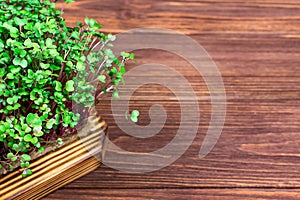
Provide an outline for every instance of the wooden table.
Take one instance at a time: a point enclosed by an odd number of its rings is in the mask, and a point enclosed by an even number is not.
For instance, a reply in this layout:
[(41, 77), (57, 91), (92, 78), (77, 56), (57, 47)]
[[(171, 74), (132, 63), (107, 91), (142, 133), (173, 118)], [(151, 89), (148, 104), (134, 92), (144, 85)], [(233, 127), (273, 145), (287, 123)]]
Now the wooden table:
[[(171, 165), (158, 171), (140, 174), (133, 174), (122, 172), (103, 166), (82, 178), (49, 195), (46, 199), (300, 199), (300, 34), (300, 0), (219, 0), (191, 1), (177, 0), (79, 0), (65, 8), (65, 16), (70, 25), (87, 16), (98, 19), (104, 27), (102, 31), (116, 33), (134, 28), (145, 27), (169, 28), (188, 35), (204, 47), (217, 65), (224, 81), (227, 98), (227, 115), (222, 134), (212, 152), (203, 159), (199, 159), (198, 153), (209, 124), (211, 116), (211, 104), (209, 100), (209, 92), (200, 74), (195, 72), (187, 62), (173, 54), (154, 50), (135, 51), (137, 62), (128, 64), (128, 70), (143, 63), (155, 62), (170, 66), (177, 70), (189, 80), (199, 100), (199, 106), (201, 115), (197, 137), (182, 157)], [(129, 136), (118, 128), (111, 115), (109, 98), (104, 99), (98, 108), (110, 126), (110, 138), (119, 146), (132, 152), (150, 151), (164, 147), (175, 136), (180, 120), (180, 105), (171, 91), (164, 87), (156, 85), (145, 85), (137, 90), (130, 104), (130, 109), (138, 108), (141, 112), (140, 125), (147, 125), (150, 120), (148, 114), (149, 108), (154, 102), (165, 106), (168, 117), (165, 126), (158, 135), (147, 139), (138, 139)], [(145, 76), (154, 76), (155, 72), (150, 71)]]

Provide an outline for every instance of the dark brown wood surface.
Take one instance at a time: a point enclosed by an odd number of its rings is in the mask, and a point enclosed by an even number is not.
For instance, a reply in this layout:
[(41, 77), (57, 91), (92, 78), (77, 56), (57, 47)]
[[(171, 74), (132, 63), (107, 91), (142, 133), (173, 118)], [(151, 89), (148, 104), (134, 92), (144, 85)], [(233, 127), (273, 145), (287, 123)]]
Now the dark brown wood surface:
[[(155, 62), (171, 66), (187, 78), (198, 97), (201, 114), (198, 133), (193, 143), (183, 156), (171, 165), (156, 172), (140, 174), (133, 174), (122, 172), (103, 166), (82, 178), (49, 195), (46, 199), (243, 199), (299, 199), (300, 189), (300, 41), (300, 0), (253, 0), (249, 1), (235, 0), (176, 1), (168, 0), (79, 0), (65, 8), (65, 16), (71, 25), (87, 16), (98, 19), (104, 27), (102, 31), (117, 33), (139, 27), (149, 27), (168, 28), (188, 35), (204, 47), (216, 63), (223, 78), (227, 96), (227, 116), (222, 134), (217, 144), (211, 153), (203, 159), (199, 159), (198, 153), (209, 124), (211, 113), (211, 104), (209, 100), (209, 92), (203, 79), (186, 61), (172, 54), (155, 50), (141, 50), (135, 52), (137, 62), (128, 64), (128, 70), (141, 64)], [(150, 152), (162, 147), (172, 140), (179, 126), (180, 118), (180, 105), (173, 93), (166, 88), (156, 85), (145, 85), (136, 91), (130, 104), (130, 109), (138, 108), (141, 112), (140, 125), (147, 125), (150, 121), (148, 114), (149, 107), (155, 103), (164, 106), (168, 114), (165, 126), (158, 135), (147, 139), (137, 139), (129, 136), (119, 129), (111, 115), (109, 98), (104, 99), (98, 107), (109, 125), (110, 137), (114, 143), (128, 151), (139, 152), (143, 151)], [(149, 70), (144, 76), (152, 76), (156, 73)]]

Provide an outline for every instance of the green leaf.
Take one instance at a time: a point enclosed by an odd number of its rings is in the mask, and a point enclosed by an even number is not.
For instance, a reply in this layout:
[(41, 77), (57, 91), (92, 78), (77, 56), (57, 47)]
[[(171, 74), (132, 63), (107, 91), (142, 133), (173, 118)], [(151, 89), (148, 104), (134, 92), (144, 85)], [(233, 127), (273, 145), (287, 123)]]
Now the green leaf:
[(103, 83), (107, 82), (106, 81), (106, 76), (104, 75), (99, 75), (98, 78), (99, 81)]
[(36, 118), (36, 114), (30, 113), (29, 113), (26, 118), (26, 120), (27, 124), (31, 124), (34, 120)]
[(138, 121), (138, 117), (131, 116), (131, 121), (135, 122), (136, 124)]
[(62, 138), (58, 138), (56, 142), (57, 142), (58, 145), (62, 145), (63, 143), (63, 139)]
[(66, 3), (70, 3), (74, 2), (74, 0), (65, 0)]
[(40, 63), (40, 67), (43, 69), (47, 69), (50, 68), (50, 64), (48, 64)]
[(18, 29), (12, 26), (6, 22), (4, 22), (2, 26), (3, 27), (9, 30), (10, 31), (10, 35), (15, 38), (15, 37), (19, 36), (16, 34), (20, 31)]
[(7, 154), (7, 158), (10, 159), (15, 156), (14, 155), (14, 154), (10, 152), (10, 153)]
[(117, 99), (120, 98), (119, 95), (118, 91), (113, 91), (112, 93), (112, 97)]
[(28, 65), (28, 64), (27, 60), (23, 59), (22, 58), (20, 65), (22, 68), (26, 68)]
[(60, 82), (56, 81), (54, 82), (55, 86), (55, 90), (58, 91), (62, 91), (62, 84)]
[(32, 131), (33, 130), (29, 127), (26, 127), (24, 131), (26, 132), (24, 133), (28, 133)]
[(22, 68), (18, 67), (15, 67), (10, 69), (11, 73), (16, 74), (20, 72)]
[[(45, 114), (39, 118), (41, 119), (39, 120), (45, 121), (48, 117), (49, 116), (47, 113)], [(42, 109), (45, 110), (49, 109), (47, 105), (48, 104), (43, 104), (42, 108), (41, 106), (40, 109), (41, 111)]]
[(80, 40), (79, 33), (77, 31), (73, 31), (75, 32), (72, 32), (71, 37), (72, 37), (77, 40)]
[(6, 130), (5, 126), (2, 124), (0, 124), (0, 132), (4, 133)]
[(32, 138), (33, 137), (29, 134), (28, 134), (24, 136), (24, 141), (27, 142), (31, 142)]
[(52, 45), (52, 39), (48, 38), (46, 40), (46, 45), (47, 47), (51, 47)]
[(90, 23), (90, 19), (89, 18), (85, 18), (85, 20), (84, 20), (87, 26), (88, 25), (89, 27)]
[(26, 24), (26, 20), (18, 18), (19, 17), (15, 17), (14, 19), (15, 23), (19, 26), (24, 26)]
[(132, 121), (136, 123), (137, 121), (138, 123), (138, 117), (140, 114), (138, 110), (134, 110), (134, 112), (133, 110), (130, 117)]
[(134, 110), (134, 112), (133, 110), (131, 115), (134, 116), (139, 116), (140, 114), (138, 110)]
[(20, 65), (21, 61), (22, 60), (18, 57), (16, 57), (15, 59), (14, 57), (13, 64), (16, 65)]
[(19, 54), (20, 56), (20, 57), (24, 58), (26, 56), (27, 52), (25, 50), (21, 50)]
[(71, 61), (67, 61), (66, 66), (73, 68), (71, 67), (73, 67), (73, 63)]
[(65, 101), (64, 100), (64, 95), (60, 92), (54, 92), (54, 96), (56, 101), (61, 102)]
[(46, 124), (46, 128), (48, 129), (52, 129), (53, 125), (57, 122), (56, 121), (55, 119), (50, 119)]
[(10, 105), (9, 105), (6, 107), (8, 111), (13, 111), (14, 109), (15, 108)]
[(65, 89), (69, 92), (73, 92), (75, 88), (74, 87), (74, 81), (73, 80), (69, 80), (68, 82), (67, 80), (66, 87)]
[(7, 79), (14, 79), (14, 77), (15, 77), (13, 73), (9, 73), (6, 75)]
[(32, 137), (31, 143), (35, 145), (38, 143), (38, 139), (39, 138), (35, 137), (33, 139)]
[(110, 41), (115, 41), (116, 40), (116, 36), (111, 34), (108, 34), (107, 36)]
[(42, 126), (40, 125), (35, 126), (33, 128), (33, 132), (36, 133), (40, 132), (42, 130)]
[(33, 28), (33, 23), (27, 23), (24, 27), (25, 30), (27, 30), (31, 31)]
[(135, 56), (134, 53), (131, 53), (129, 56), (130, 59), (133, 60), (134, 60)]
[(42, 122), (38, 116), (33, 122), (32, 125), (34, 127), (38, 127), (42, 125)]
[(123, 75), (126, 71), (125, 67), (123, 65), (120, 69), (119, 73), (121, 74), (119, 75)]
[(32, 175), (33, 171), (32, 173), (32, 170), (28, 169), (27, 168), (26, 173), (28, 176)]
[(18, 101), (19, 97), (18, 96), (14, 96), (12, 97), (7, 99), (7, 103), (11, 105), (16, 104)]
[(22, 161), (27, 162), (25, 161), (30, 161), (31, 159), (31, 157), (27, 154), (23, 154), (21, 157)]
[(1, 97), (6, 88), (6, 85), (4, 84), (0, 84), (0, 95)]
[(125, 58), (127, 58), (131, 55), (129, 53), (125, 52), (121, 52), (121, 56)]
[(15, 65), (23, 67), (21, 68), (25, 68), (29, 65), (28, 64), (27, 60), (19, 58), (20, 57), (16, 57), (15, 59), (14, 57), (13, 64)]
[(15, 156), (11, 158), (11, 161), (14, 162), (17, 160), (17, 156)]
[(25, 162), (24, 164), (23, 161), (20, 165), (21, 168), (26, 168)]
[(12, 148), (16, 151), (18, 151), (19, 147), (19, 145), (17, 144), (13, 144), (13, 147)]
[(36, 92), (34, 90), (30, 92), (30, 100), (34, 100), (33, 101), (37, 99), (36, 94)]
[(85, 62), (86, 60), (86, 55), (85, 57), (84, 55), (80, 57), (80, 61)]
[(30, 40), (29, 38), (25, 40), (24, 43), (25, 46), (30, 48), (31, 46), (32, 48), (32, 43), (31, 38)]
[(7, 103), (12, 105), (14, 102), (13, 103), (13, 98), (8, 98), (7, 101)]
[(39, 116), (37, 114), (29, 113), (26, 118), (26, 120), (27, 124), (31, 126), (32, 127), (36, 127), (34, 128), (39, 127), (42, 125), (42, 121), (41, 121)]
[(20, 108), (21, 106), (22, 105), (18, 103), (13, 106), (13, 110), (16, 110)]
[(80, 27), (84, 26), (85, 25), (81, 22), (77, 21), (76, 24)]
[(18, 38), (19, 34), (18, 33), (18, 29), (14, 27), (13, 26), (10, 30), (10, 36), (13, 38)]
[(41, 153), (43, 153), (45, 149), (43, 148), (45, 147), (40, 147), (39, 149), (38, 147), (38, 152)]
[(79, 61), (78, 63), (77, 61), (76, 68), (78, 71), (82, 71), (85, 70), (85, 64), (84, 63)]

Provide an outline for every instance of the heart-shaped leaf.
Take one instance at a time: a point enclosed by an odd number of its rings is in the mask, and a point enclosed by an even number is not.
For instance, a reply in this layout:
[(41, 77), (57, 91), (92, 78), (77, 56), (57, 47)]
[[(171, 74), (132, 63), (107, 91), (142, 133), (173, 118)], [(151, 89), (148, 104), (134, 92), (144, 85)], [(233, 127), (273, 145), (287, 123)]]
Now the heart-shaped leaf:
[(132, 121), (136, 123), (137, 121), (138, 123), (138, 117), (140, 114), (138, 110), (134, 110), (134, 112), (133, 110), (130, 117)]
[(26, 120), (27, 124), (31, 126), (32, 127), (36, 128), (41, 126), (42, 125), (42, 121), (41, 121), (39, 116), (37, 114), (29, 113), (26, 118)]
[(31, 142), (32, 138), (33, 137), (29, 134), (28, 134), (24, 136), (24, 141), (27, 142)]
[(8, 153), (7, 156), (8, 159), (10, 159), (15, 156), (14, 155), (13, 153)]
[(20, 57), (15, 57), (13, 61), (13, 64), (19, 66), (23, 67), (21, 68), (25, 68), (29, 65), (28, 64), (27, 60), (19, 58)]
[(62, 91), (62, 84), (60, 82), (56, 81), (54, 82), (55, 86), (55, 90), (58, 91)]
[(38, 139), (39, 138), (36, 137), (32, 138), (31, 143), (35, 145), (36, 144), (38, 143)]
[(65, 89), (69, 92), (73, 92), (75, 88), (74, 87), (74, 81), (72, 80), (68, 80), (70, 81), (67, 81)]

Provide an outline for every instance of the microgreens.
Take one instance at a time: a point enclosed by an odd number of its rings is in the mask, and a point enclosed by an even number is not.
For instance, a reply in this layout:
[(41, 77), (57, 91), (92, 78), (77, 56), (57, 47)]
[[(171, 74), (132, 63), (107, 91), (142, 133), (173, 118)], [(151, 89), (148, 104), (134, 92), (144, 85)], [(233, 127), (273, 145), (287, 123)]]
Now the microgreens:
[[(62, 11), (55, 8), (55, 4), (49, 0), (0, 0), (0, 126), (0, 169), (12, 170), (17, 163), (23, 170), (22, 176), (25, 177), (33, 173), (30, 169), (31, 153), (36, 152), (42, 153), (47, 142), (56, 141), (60, 146), (63, 142), (61, 137), (68, 133), (73, 133), (76, 126), (82, 118), (82, 114), (87, 112), (78, 109), (88, 110), (99, 100), (94, 97), (107, 93), (107, 89), (113, 87), (112, 96), (118, 98), (117, 85), (123, 81), (122, 77), (125, 72), (124, 64), (127, 59), (134, 59), (134, 54), (122, 53), (119, 60), (109, 48), (115, 36), (99, 32), (101, 25), (94, 19), (86, 18), (83, 23), (79, 22), (77, 27), (67, 27), (65, 20), (61, 17)], [(93, 51), (93, 47), (99, 42), (104, 47), (97, 51)], [(138, 113), (134, 112), (131, 116), (132, 121), (137, 121)], [(73, 106), (74, 104), (78, 106), (76, 111)], [(65, 0), (67, 4), (73, 0)]]

